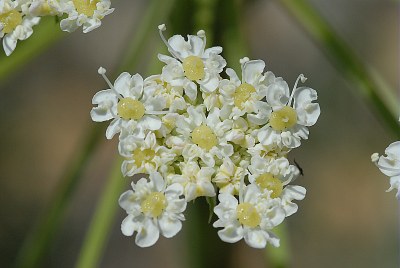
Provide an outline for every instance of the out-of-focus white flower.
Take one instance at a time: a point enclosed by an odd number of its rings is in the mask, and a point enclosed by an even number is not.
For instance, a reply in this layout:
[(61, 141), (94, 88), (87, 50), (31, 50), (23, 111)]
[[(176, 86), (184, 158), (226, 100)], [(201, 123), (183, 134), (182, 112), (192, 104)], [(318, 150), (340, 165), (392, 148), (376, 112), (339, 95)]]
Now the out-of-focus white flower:
[(396, 193), (397, 198), (400, 198), (400, 140), (392, 143), (386, 148), (385, 152), (386, 156), (380, 155), (379, 157), (378, 153), (374, 153), (371, 157), (371, 159), (377, 166), (383, 174), (390, 177), (390, 188), (386, 191), (390, 191), (397, 188), (397, 195)]
[(24, 14), (22, 10), (22, 6), (23, 2), (6, 0), (0, 2), (0, 38), (3, 38), (3, 47), (6, 55), (9, 56), (13, 52), (16, 47), (18, 40), (25, 40), (31, 36), (33, 32), (32, 27), (40, 22), (40, 17), (36, 17), (29, 14)]
[(113, 12), (115, 8), (110, 8), (111, 4), (110, 0), (73, 0), (67, 2), (63, 9), (63, 13), (66, 13), (68, 17), (60, 21), (60, 26), (63, 31), (71, 32), (75, 31), (79, 27), (83, 26), (83, 32), (87, 33), (97, 28), (101, 25), (101, 20), (107, 15)]
[(156, 243), (159, 237), (160, 233), (165, 237), (170, 238), (176, 235), (182, 229), (182, 221), (185, 220), (183, 213), (186, 208), (186, 201), (181, 197), (183, 193), (183, 189), (181, 185), (177, 183), (170, 185), (167, 188), (164, 180), (159, 173), (155, 172), (150, 174), (150, 180), (143, 178), (136, 183), (132, 183), (133, 190), (129, 190), (125, 192), (120, 196), (119, 201), (120, 206), (125, 210), (128, 215), (123, 221), (121, 225), (122, 233), (127, 236), (131, 236), (137, 231), (135, 239), (136, 244), (141, 247), (149, 247)]

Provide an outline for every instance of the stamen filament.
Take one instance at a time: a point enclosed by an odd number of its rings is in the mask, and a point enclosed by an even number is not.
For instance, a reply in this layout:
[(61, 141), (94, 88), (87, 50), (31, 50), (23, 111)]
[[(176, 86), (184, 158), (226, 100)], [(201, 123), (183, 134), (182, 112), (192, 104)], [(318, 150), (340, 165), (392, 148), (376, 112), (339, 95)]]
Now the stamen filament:
[(295, 84), (293, 88), (292, 93), (287, 104), (289, 106), (291, 106), (291, 103), (293, 99), (295, 91), (297, 90), (297, 86), (300, 79), (303, 84), (307, 79), (303, 74), (300, 74), (296, 80)]
[(183, 60), (169, 44), (163, 35), (163, 31), (167, 30), (165, 24), (162, 24), (158, 26), (160, 36), (162, 40), (167, 47), (170, 52), (174, 57), (178, 59), (182, 62)]
[(102, 67), (101, 66), (98, 70), (98, 72), (103, 78), (106, 82), (110, 88), (111, 89), (117, 94), (119, 100), (120, 98), (121, 100), (121, 96), (120, 95), (113, 86), (112, 84), (105, 74), (106, 73), (106, 69)]

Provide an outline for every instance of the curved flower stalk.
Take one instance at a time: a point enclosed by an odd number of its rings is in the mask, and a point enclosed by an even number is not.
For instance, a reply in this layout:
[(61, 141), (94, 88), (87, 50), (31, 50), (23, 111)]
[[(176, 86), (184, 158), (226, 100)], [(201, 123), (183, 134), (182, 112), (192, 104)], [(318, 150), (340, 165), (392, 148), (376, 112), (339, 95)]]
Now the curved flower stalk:
[(84, 33), (88, 33), (101, 25), (101, 20), (107, 15), (113, 12), (114, 8), (110, 8), (111, 2), (108, 0), (5, 0), (0, 2), (0, 38), (3, 38), (3, 47), (7, 57), (13, 52), (16, 47), (18, 40), (25, 40), (30, 37), (33, 33), (32, 27), (40, 22), (40, 18), (46, 16), (55, 16), (62, 17), (66, 14), (67, 18), (61, 19), (60, 26), (63, 31), (71, 32), (82, 26)]
[[(219, 228), (218, 235), (223, 241), (231, 243), (244, 239), (251, 247), (262, 248), (269, 244), (279, 247), (279, 239), (271, 230), (283, 222), (285, 218), (297, 212), (298, 206), (295, 202), (305, 197), (306, 189), (293, 183), (300, 173), (297, 167), (289, 163), (287, 156), (290, 151), (300, 145), (300, 140), (308, 137), (308, 127), (314, 125), (320, 113), (316, 91), (307, 87), (297, 87), (297, 82), (291, 94), (285, 81), (269, 71), (263, 71), (266, 67), (263, 60), (241, 59), (242, 72), (241, 80), (231, 68), (225, 69), (229, 79), (222, 79), (221, 74), (227, 62), (220, 55), (222, 47), (206, 48), (206, 39), (204, 31), (199, 31), (197, 35), (190, 35), (185, 39), (177, 34), (167, 40), (162, 36), (166, 25), (159, 25), (161, 38), (172, 56), (159, 55), (159, 60), (165, 64), (160, 73), (143, 79), (139, 74), (131, 75), (125, 72), (120, 75), (113, 84), (108, 79), (103, 68), (98, 69), (110, 88), (94, 94), (91, 115), (93, 120), (99, 122), (112, 120), (106, 132), (107, 140), (119, 133), (118, 151), (125, 159), (121, 168), (125, 177), (141, 173), (148, 175), (149, 180), (143, 178), (132, 184), (133, 190), (121, 194), (120, 205), (128, 214), (121, 227), (125, 236), (137, 232), (135, 243), (142, 248), (153, 245), (161, 234), (167, 237), (175, 236), (180, 231), (186, 202), (205, 197), (218, 197), (219, 203), (212, 209), (218, 218), (212, 226)], [(180, 203), (170, 209), (169, 202)], [(298, 80), (306, 81), (301, 75)], [(171, 191), (174, 197), (168, 198)]]

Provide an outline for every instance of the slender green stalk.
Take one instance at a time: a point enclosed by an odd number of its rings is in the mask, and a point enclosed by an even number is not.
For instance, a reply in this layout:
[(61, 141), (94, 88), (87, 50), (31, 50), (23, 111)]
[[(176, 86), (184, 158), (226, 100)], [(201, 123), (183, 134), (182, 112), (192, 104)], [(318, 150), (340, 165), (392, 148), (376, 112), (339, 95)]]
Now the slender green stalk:
[(285, 222), (284, 222), (272, 230), (280, 239), (280, 247), (275, 248), (270, 245), (268, 245), (265, 252), (266, 254), (266, 260), (268, 260), (269, 266), (267, 267), (278, 268), (285, 268), (290, 267), (290, 259), (291, 253), (290, 255), (288, 228)]
[(288, 9), (301, 24), (310, 36), (321, 46), (328, 57), (335, 65), (342, 74), (349, 80), (353, 82), (357, 86), (352, 88), (357, 89), (357, 93), (371, 106), (375, 108), (375, 110), (381, 117), (389, 129), (391, 129), (396, 137), (400, 139), (400, 126), (398, 122), (399, 110), (399, 104), (394, 95), (394, 90), (390, 90), (383, 86), (381, 81), (377, 80), (378, 75), (364, 64), (347, 44), (340, 38), (329, 24), (318, 13), (306, 0), (281, 0), (280, 2)]
[(21, 248), (16, 261), (16, 267), (24, 268), (37, 267), (41, 267), (40, 263), (45, 253), (48, 249), (62, 220), (62, 218), (73, 193), (79, 183), (79, 179), (81, 176), (100, 139), (104, 134), (104, 127), (100, 125), (96, 125), (91, 128), (82, 147), (75, 156), (72, 162), (57, 188), (54, 197), (50, 203), (51, 205), (27, 238)]
[(105, 243), (108, 239), (110, 233), (109, 230), (112, 226), (118, 206), (117, 200), (120, 194), (122, 193), (125, 182), (123, 179), (120, 168), (122, 162), (119, 158), (115, 163), (105, 186), (104, 192), (99, 202), (87, 232), (76, 266), (78, 268), (86, 268), (97, 267), (101, 259), (101, 255), (105, 247)]
[[(79, 179), (94, 151), (104, 135), (104, 124), (91, 124), (88, 135), (80, 147), (81, 148), (73, 159), (70, 165), (68, 165), (65, 174), (55, 192), (54, 197), (49, 203), (50, 205), (45, 211), (35, 227), (27, 237), (22, 246), (16, 260), (16, 267), (23, 268), (40, 267), (40, 264), (50, 245), (61, 222), (67, 206), (79, 183)], [(137, 62), (137, 58), (140, 53), (147, 45), (146, 41), (149, 37), (148, 32), (153, 32), (156, 22), (147, 18), (155, 18), (161, 14), (164, 8), (166, 17), (169, 13), (164, 3), (169, 2), (171, 6), (174, 0), (162, 1), (164, 4), (157, 6), (158, 0), (154, 0), (150, 9), (145, 14), (146, 19), (142, 24), (141, 30), (133, 40), (134, 44), (130, 46), (131, 48), (128, 52), (124, 53), (124, 58), (126, 62), (119, 70), (134, 66)], [(46, 20), (42, 30), (35, 31), (35, 33), (31, 38), (37, 37), (45, 40), (35, 42), (32, 46), (37, 46), (36, 50), (30, 48), (28, 43), (26, 48), (20, 48), (20, 52), (16, 52), (12, 59), (17, 58), (15, 63), (0, 64), (0, 69), (5, 71), (0, 71), (0, 76), (9, 74), (5, 67), (15, 68), (19, 67), (27, 60), (29, 55), (34, 55), (40, 51), (40, 47), (50, 43), (43, 42), (47, 39), (54, 40), (51, 37), (54, 32), (48, 33), (54, 30), (51, 25), (55, 24), (54, 21)], [(24, 49), (31, 50), (31, 52), (23, 52)], [(26, 57), (20, 56), (16, 53), (22, 53)]]
[(11, 55), (7, 57), (4, 53), (1, 53), (0, 58), (0, 81), (2, 81), (21, 68), (27, 64), (30, 60), (44, 51), (55, 42), (65, 35), (60, 29), (59, 25), (55, 21), (54, 17), (46, 17), (42, 18), (40, 24), (33, 28), (34, 32), (31, 37), (23, 41), (19, 41), (15, 50)]

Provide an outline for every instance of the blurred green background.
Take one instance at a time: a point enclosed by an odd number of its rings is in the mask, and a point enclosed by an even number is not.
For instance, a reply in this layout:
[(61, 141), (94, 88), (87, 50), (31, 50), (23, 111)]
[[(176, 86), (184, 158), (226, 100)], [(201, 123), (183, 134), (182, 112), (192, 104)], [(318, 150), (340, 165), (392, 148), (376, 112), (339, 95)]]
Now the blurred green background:
[[(265, 61), (268, 69), (287, 80), (291, 87), (300, 73), (308, 77), (306, 85), (318, 90), (321, 115), (316, 125), (311, 127), (309, 140), (288, 155), (292, 164), (294, 157), (304, 170), (304, 175), (295, 182), (307, 188), (307, 198), (299, 203), (299, 212), (287, 219), (292, 258), (290, 267), (399, 267), (398, 205), (394, 193), (385, 193), (390, 181), (370, 162), (370, 155), (375, 152), (383, 153), (385, 148), (396, 139), (379, 117), (361, 99), (354, 87), (332, 64), (314, 40), (303, 29), (279, 1), (245, 1), (239, 15), (248, 53), (237, 57), (247, 56)], [(18, 71), (0, 81), (0, 261), (0, 267), (12, 267), (24, 239), (53, 200), (56, 189), (64, 172), (82, 146), (83, 141), (92, 124), (89, 114), (92, 96), (98, 91), (107, 87), (104, 81), (97, 73), (98, 66), (106, 67), (110, 76), (117, 70), (132, 34), (141, 28), (143, 14), (148, 7), (148, 1), (113, 1), (115, 12), (105, 18), (101, 27), (88, 34), (77, 32), (67, 35)], [(356, 53), (367, 66), (372, 66), (393, 90), (399, 106), (399, 16), (398, 1), (378, 0), (314, 0), (309, 1)], [(107, 141), (104, 137), (95, 151), (68, 206), (61, 225), (40, 267), (73, 267), (79, 254), (84, 237), (117, 152), (117, 140)], [(156, 245), (147, 249), (137, 248), (132, 237), (124, 237), (120, 231), (120, 223), (125, 216), (123, 209), (118, 209), (105, 250), (100, 261), (100, 267), (189, 267), (189, 252), (199, 246), (187, 230), (195, 222), (207, 226), (207, 218), (192, 218), (189, 211), (182, 232), (172, 239), (160, 238)], [(204, 257), (209, 267), (217, 267), (210, 260), (221, 258), (226, 259), (225, 267), (265, 267), (264, 251), (250, 248), (243, 242), (232, 245), (217, 242), (218, 249)], [(151, 49), (163, 46), (155, 27), (135, 71), (145, 75), (148, 65), (156, 60), (157, 52)], [(216, 13), (213, 21), (226, 20), (224, 14)], [(218, 240), (216, 230), (211, 230), (211, 241)], [(132, 179), (125, 177), (127, 190)], [(26, 48), (17, 46), (16, 51)], [(189, 32), (174, 32), (183, 35)], [(238, 63), (228, 62), (228, 66)]]

